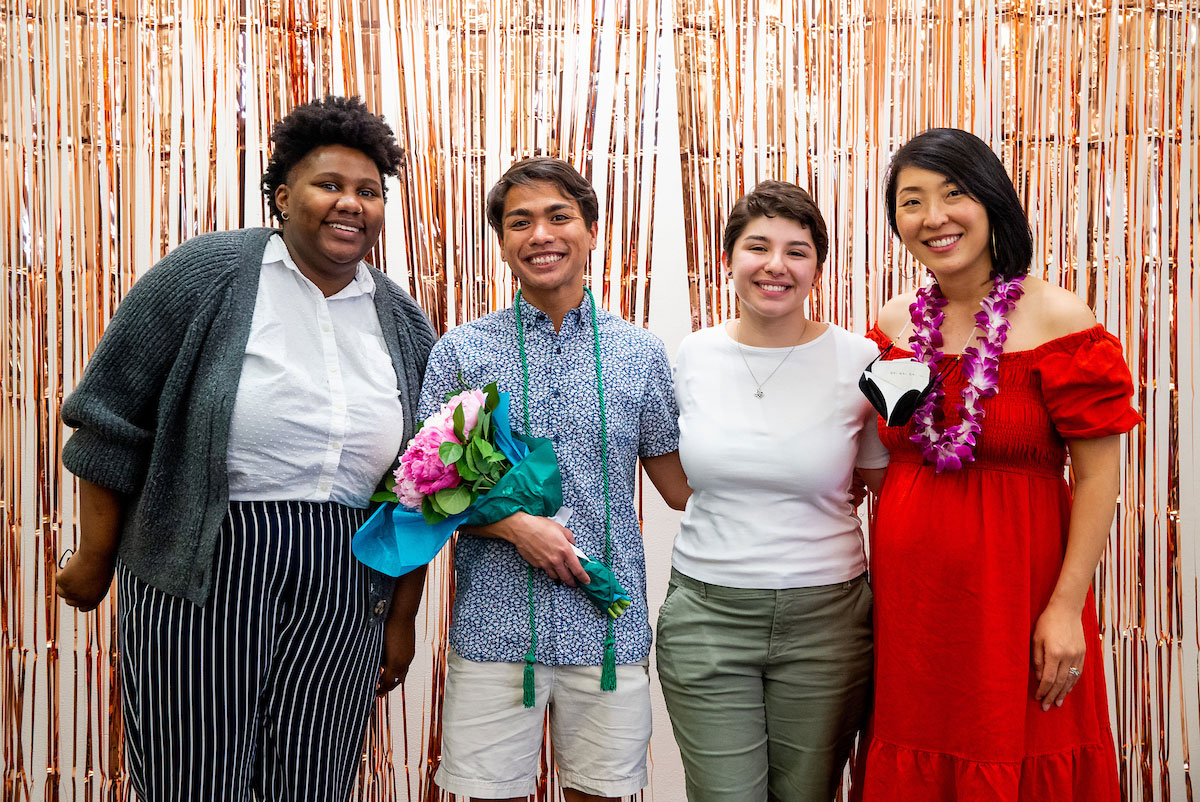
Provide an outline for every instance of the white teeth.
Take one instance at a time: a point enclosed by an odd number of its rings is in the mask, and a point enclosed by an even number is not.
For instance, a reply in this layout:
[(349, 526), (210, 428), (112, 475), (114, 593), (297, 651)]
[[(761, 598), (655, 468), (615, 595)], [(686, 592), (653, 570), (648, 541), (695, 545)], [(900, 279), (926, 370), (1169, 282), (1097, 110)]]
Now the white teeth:
[(528, 260), (531, 264), (540, 266), (550, 264), (559, 261), (563, 258), (561, 254), (548, 254), (541, 256), (533, 257)]
[(758, 286), (766, 292), (782, 292), (788, 289), (788, 285), (766, 284), (760, 283)]
[(330, 226), (336, 229), (350, 232), (357, 233), (359, 229), (346, 225), (335, 223), (329, 223)]
[(961, 235), (960, 234), (927, 241), (930, 247), (944, 247), (951, 244), (961, 237)]

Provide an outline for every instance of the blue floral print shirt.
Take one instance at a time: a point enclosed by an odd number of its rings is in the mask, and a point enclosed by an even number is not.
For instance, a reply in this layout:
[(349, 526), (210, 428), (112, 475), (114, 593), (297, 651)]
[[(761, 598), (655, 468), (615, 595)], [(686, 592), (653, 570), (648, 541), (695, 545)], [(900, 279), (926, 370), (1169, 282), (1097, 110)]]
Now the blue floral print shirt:
[[(616, 576), (632, 597), (632, 605), (615, 623), (617, 664), (635, 663), (647, 658), (652, 637), (647, 614), (644, 552), (634, 497), (637, 458), (663, 455), (678, 449), (678, 413), (674, 398), (670, 366), (662, 342), (654, 335), (602, 309), (596, 310), (608, 435), (612, 562)], [(521, 308), (529, 373), (529, 416), (533, 435), (552, 439), (562, 475), (564, 504), (574, 512), (567, 524), (579, 548), (595, 559), (604, 560), (605, 507), (601, 452), (601, 419), (595, 372), (595, 352), (590, 302), (586, 295), (580, 306), (568, 312), (558, 333), (548, 316), (522, 299)], [(526, 563), (511, 543), (498, 539), (459, 534), (455, 555), (456, 589), (449, 644), (465, 658), (476, 661), (521, 662), (530, 642)], [(523, 384), (514, 310), (511, 306), (449, 331), (434, 347), (428, 363), (418, 412), (422, 421), (438, 410), (448, 395), (466, 386), (480, 388), (493, 381), (510, 394), (510, 419), (514, 432), (525, 432), (522, 404)], [(536, 661), (549, 665), (600, 665), (607, 619), (576, 588), (555, 584), (540, 568), (533, 571), (537, 634)]]

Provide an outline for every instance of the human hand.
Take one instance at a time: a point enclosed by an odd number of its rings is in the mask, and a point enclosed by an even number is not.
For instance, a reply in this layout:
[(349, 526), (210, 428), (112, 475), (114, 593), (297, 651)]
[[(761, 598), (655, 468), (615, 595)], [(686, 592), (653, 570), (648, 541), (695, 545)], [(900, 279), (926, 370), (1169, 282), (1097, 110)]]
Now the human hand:
[(529, 564), (546, 572), (551, 578), (573, 587), (579, 583), (588, 584), (590, 579), (573, 550), (574, 537), (570, 530), (549, 518), (529, 515), (523, 512), (519, 512), (499, 522), (498, 533), (516, 547), (519, 553)]
[(1034, 696), (1041, 704), (1043, 711), (1049, 711), (1052, 705), (1061, 706), (1067, 695), (1075, 686), (1084, 667), (1086, 647), (1080, 611), (1051, 601), (1039, 617), (1035, 627), (1032, 643), (1032, 656), (1039, 684)]
[(851, 505), (853, 509), (857, 509), (861, 505), (867, 494), (867, 484), (857, 468), (853, 472), (849, 491), (851, 499)]
[(107, 594), (112, 582), (115, 569), (115, 555), (81, 548), (73, 553), (66, 565), (57, 572), (55, 580), (55, 592), (67, 604), (84, 613), (95, 609)]
[(377, 696), (384, 696), (401, 684), (405, 678), (415, 654), (415, 620), (403, 615), (390, 614), (385, 626), (382, 658), (379, 678), (376, 692)]

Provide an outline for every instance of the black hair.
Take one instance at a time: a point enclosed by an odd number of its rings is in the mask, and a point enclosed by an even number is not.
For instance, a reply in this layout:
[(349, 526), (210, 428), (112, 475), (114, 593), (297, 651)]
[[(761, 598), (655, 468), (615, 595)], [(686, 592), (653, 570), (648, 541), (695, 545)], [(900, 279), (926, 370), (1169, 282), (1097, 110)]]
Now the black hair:
[(899, 173), (906, 167), (915, 167), (938, 173), (945, 176), (984, 207), (991, 227), (991, 251), (993, 272), (1007, 279), (1028, 273), (1032, 259), (1033, 241), (1027, 217), (1011, 180), (1000, 160), (987, 144), (971, 133), (954, 128), (933, 128), (913, 137), (898, 150), (891, 160), (886, 177), (886, 196), (888, 220), (893, 232), (899, 235), (896, 220), (896, 199)]
[(585, 225), (589, 228), (598, 221), (598, 201), (594, 188), (574, 167), (561, 159), (546, 157), (532, 157), (518, 161), (510, 167), (488, 193), (486, 204), (486, 212), (489, 225), (502, 237), (502, 221), (507, 193), (515, 185), (525, 186), (537, 182), (547, 182), (555, 185), (564, 197), (574, 200), (579, 207)]
[(818, 206), (806, 190), (789, 182), (769, 180), (760, 183), (750, 192), (738, 200), (731, 211), (725, 228), (722, 247), (727, 256), (731, 254), (737, 240), (751, 221), (760, 217), (780, 217), (791, 220), (810, 231), (816, 248), (818, 268), (822, 267), (828, 255), (828, 238), (826, 224)]
[(403, 155), (391, 128), (382, 117), (372, 114), (358, 97), (327, 96), (323, 99), (299, 105), (273, 126), (271, 137), (273, 145), (271, 156), (261, 180), (261, 188), (268, 204), (271, 216), (279, 218), (280, 213), (275, 201), (276, 189), (287, 182), (289, 172), (314, 149), (325, 146), (339, 145), (359, 150), (374, 162), (379, 170), (382, 185), (384, 177), (398, 174)]

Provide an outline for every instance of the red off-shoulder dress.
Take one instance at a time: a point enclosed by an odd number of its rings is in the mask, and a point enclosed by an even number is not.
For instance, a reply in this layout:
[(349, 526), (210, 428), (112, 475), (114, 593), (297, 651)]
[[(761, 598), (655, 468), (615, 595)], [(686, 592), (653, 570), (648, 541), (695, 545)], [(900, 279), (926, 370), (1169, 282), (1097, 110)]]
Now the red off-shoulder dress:
[[(999, 394), (984, 402), (985, 416), (974, 463), (957, 472), (935, 473), (909, 439), (911, 426), (879, 429), (892, 457), (872, 530), (870, 564), (875, 601), (876, 693), (869, 746), (855, 794), (865, 800), (1016, 802), (1078, 800), (1118, 802), (1117, 759), (1110, 727), (1095, 603), (1090, 590), (1082, 616), (1088, 651), (1078, 683), (1062, 705), (1044, 713), (1033, 697), (1037, 684), (1031, 657), (1033, 629), (1057, 582), (1067, 540), (1071, 499), (1064, 475), (1065, 439), (1101, 437), (1129, 431), (1142, 419), (1130, 405), (1131, 379), (1118, 341), (1099, 326), (1030, 349), (1000, 356)], [(958, 423), (964, 378), (953, 365), (944, 374), (946, 395), (943, 408), (948, 424)], [(891, 341), (876, 328), (869, 335), (883, 348)], [(911, 353), (894, 347), (886, 358), (911, 357)]]

